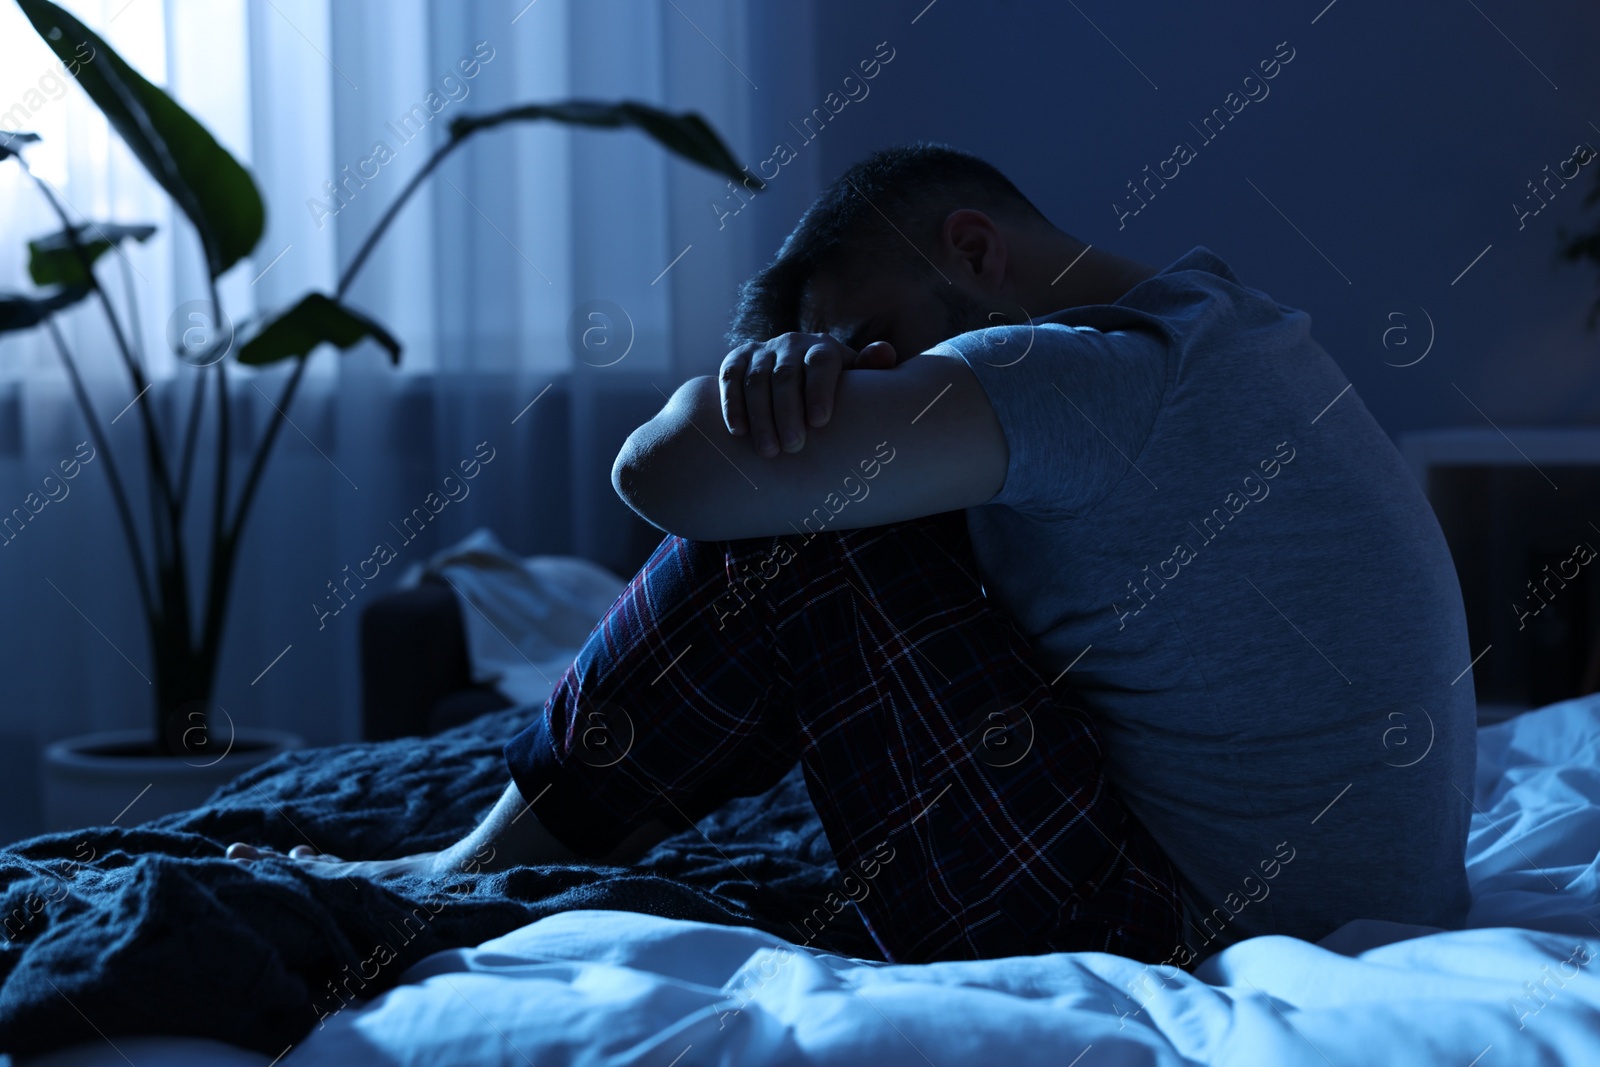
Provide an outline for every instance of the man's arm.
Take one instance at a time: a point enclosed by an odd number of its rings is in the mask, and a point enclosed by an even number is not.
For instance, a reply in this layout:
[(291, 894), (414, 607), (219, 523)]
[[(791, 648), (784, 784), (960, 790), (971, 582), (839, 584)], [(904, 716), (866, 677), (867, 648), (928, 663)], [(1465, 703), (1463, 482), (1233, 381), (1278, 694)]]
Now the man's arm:
[(659, 413), (630, 436), (615, 461), (612, 483), (624, 501), (655, 527), (691, 540), (717, 540), (868, 527), (984, 504), (999, 491), (1006, 477), (1008, 450), (1002, 427), (975, 375), (959, 356), (923, 353), (890, 370), (852, 370), (839, 375), (832, 416), (825, 426), (810, 428), (802, 451), (761, 458), (749, 436), (735, 437), (724, 426), (717, 378), (694, 377), (678, 389)]

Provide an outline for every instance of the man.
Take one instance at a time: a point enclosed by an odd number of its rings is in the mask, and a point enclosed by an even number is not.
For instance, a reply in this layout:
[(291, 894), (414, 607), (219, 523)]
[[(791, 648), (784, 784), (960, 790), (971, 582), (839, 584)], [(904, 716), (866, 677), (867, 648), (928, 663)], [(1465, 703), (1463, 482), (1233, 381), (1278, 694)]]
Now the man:
[(1318, 939), (1352, 918), (1457, 926), (1470, 903), (1463, 865), (1475, 756), (1475, 712), (1460, 591), (1437, 521), (1391, 443), (1309, 331), (1309, 317), (1243, 284), (1217, 255), (1197, 247), (1161, 271), (1088, 245), (1057, 229), (993, 166), (941, 146), (883, 150), (853, 167), (814, 202), (769, 267), (745, 284), (720, 376), (690, 379), (626, 444), (613, 471), (618, 493), (669, 536), (597, 628), (537, 720), (506, 747), (512, 784), (481, 827), (439, 855), (333, 868), (354, 873), (447, 872), (490, 849), (498, 865), (590, 858), (625, 863), (727, 799), (767, 789), (798, 759), (857, 908), (889, 960), (908, 961), (1091, 949), (1184, 967), (1239, 939), (1269, 932)]

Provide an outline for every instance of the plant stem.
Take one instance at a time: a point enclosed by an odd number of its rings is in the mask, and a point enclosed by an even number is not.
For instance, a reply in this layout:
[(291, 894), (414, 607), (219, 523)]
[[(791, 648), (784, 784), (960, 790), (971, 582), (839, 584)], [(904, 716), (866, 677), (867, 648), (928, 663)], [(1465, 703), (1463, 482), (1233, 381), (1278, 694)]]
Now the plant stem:
[(133, 284), (131, 263), (118, 247), (113, 249), (119, 252), (120, 266), (134, 347), (141, 369), (148, 373), (146, 353), (144, 347), (142, 329)]
[[(177, 495), (180, 510), (186, 510), (187, 496), (189, 488), (200, 417), (202, 412), (202, 400), (206, 387), (205, 372), (212, 362), (221, 362), (220, 358), (214, 361), (210, 360), (210, 353), (220, 344), (213, 336), (212, 343), (204, 353), (206, 360), (197, 364), (199, 375), (192, 398), (180, 451)], [(215, 277), (208, 279), (214, 330), (222, 321), (222, 314)], [(226, 344), (231, 348), (234, 332), (230, 329)], [(175, 351), (183, 363), (181, 352)]]
[(124, 531), (127, 546), (133, 559), (133, 568), (142, 606), (152, 633), (156, 630), (159, 618), (146, 572), (142, 546), (120, 475), (117, 470), (114, 457), (75, 363), (53, 316), (48, 316), (45, 323), (68, 375), (70, 384), (87, 423), (90, 434), (104, 457), (114, 504)]
[[(309, 359), (309, 355), (300, 356), (276, 406), (281, 416), (270, 423), (253, 457), (241, 489), (240, 499), (226, 536), (231, 548), (238, 541), (279, 429), (293, 400)], [(405, 186), (395, 200), (386, 210), (342, 273), (336, 286), (335, 298), (342, 298), (382, 237), (404, 206), (427, 178), (466, 137), (453, 135), (444, 145), (440, 146)]]
[[(196, 666), (208, 683), (211, 673), (206, 665), (193, 662), (186, 552), (183, 541), (183, 514), (177, 501), (147, 393), (150, 385), (94, 268), (94, 264), (52, 187), (31, 171), (19, 157), (28, 176), (34, 181), (63, 225), (65, 236), (103, 309), (119, 353), (135, 390), (133, 405), (138, 407), (149, 473), (147, 477), (151, 508), (154, 590), (145, 583), (142, 547), (129, 511), (124, 516), (124, 527), (145, 602), (150, 641), (157, 666), (155, 689), (156, 741), (159, 752), (173, 754), (167, 719), (187, 687)], [(105, 447), (109, 471), (113, 469), (109, 445)], [(216, 294), (214, 277), (211, 281), (213, 299)]]
[(207, 384), (205, 378), (207, 366), (196, 367), (197, 378), (191, 398), (190, 409), (186, 422), (186, 428), (180, 452), (179, 479), (177, 490), (178, 503), (180, 512), (186, 512), (188, 492), (190, 484), (203, 400)]
[(400, 211), (420, 186), (448, 155), (465, 140), (465, 136), (457, 137), (453, 133), (448, 141), (437, 149), (424, 165), (410, 180), (376, 224), (340, 277), (335, 292), (336, 299), (342, 299), (379, 240), (390, 226)]
[[(86, 281), (99, 301), (134, 390), (133, 405), (138, 407), (149, 473), (145, 482), (150, 495), (150, 536), (155, 587), (144, 584), (144, 551), (130, 511), (123, 522), (129, 549), (138, 562), (139, 581), (150, 629), (150, 651), (154, 652), (158, 679), (154, 694), (158, 749), (167, 750), (162, 728), (171, 694), (172, 671), (162, 668), (173, 661), (174, 645), (187, 645), (189, 629), (189, 605), (182, 542), (182, 519), (166, 467), (166, 459), (145, 394), (149, 386), (107, 292), (94, 271), (94, 263), (50, 183), (36, 174), (18, 157), (24, 170), (54, 211)], [(106, 448), (107, 471), (114, 469), (108, 442)], [(71, 366), (75, 381), (82, 386), (75, 364)], [(174, 628), (182, 640), (174, 641)]]
[[(374, 227), (338, 280), (334, 297), (343, 298), (378, 242), (391, 225), (401, 210), (426, 179), (465, 138), (453, 136), (444, 145), (440, 146), (405, 186)], [(254, 455), (242, 486), (240, 499), (226, 537), (231, 545), (237, 542), (257, 490), (265, 465), (283, 420), (281, 416), (270, 423), (261, 443)], [(310, 358), (301, 355), (276, 406), (280, 413), (287, 413)]]
[[(168, 474), (166, 460), (146, 393), (150, 385), (133, 353), (121, 323), (70, 218), (49, 183), (40, 178), (18, 158), (63, 225), (66, 238), (104, 312), (118, 350), (135, 391), (134, 405), (138, 407), (149, 472), (146, 482), (150, 496), (154, 597), (159, 603), (159, 611), (147, 602), (147, 619), (150, 624), (149, 638), (158, 663), (169, 661), (175, 644), (187, 649), (190, 636), (186, 563), (182, 532), (182, 519)], [(161, 728), (170, 694), (168, 684), (156, 684), (155, 702), (158, 721), (158, 746), (167, 746)], [(142, 590), (148, 602), (153, 591), (144, 585), (142, 544), (131, 539), (128, 546), (137, 559)], [(131, 538), (135, 533), (130, 514), (124, 530)], [(173, 629), (177, 629), (178, 641), (174, 641)]]
[[(202, 611), (199, 649), (203, 651), (200, 662), (208, 674), (214, 671), (216, 649), (219, 643), (213, 634), (222, 621), (213, 615), (221, 610), (217, 603), (218, 561), (224, 554), (222, 541), (228, 497), (228, 479), (231, 454), (231, 417), (224, 359), (217, 359), (218, 436), (208, 571), (205, 589), (205, 605)], [(212, 310), (212, 330), (218, 330), (224, 320), (215, 276), (208, 275), (209, 294)], [(192, 653), (195, 649), (192, 634), (185, 633), (185, 649)], [(198, 407), (205, 384), (203, 377), (196, 387), (196, 407)], [(183, 477), (183, 495), (187, 493), (187, 470)]]
[(38, 177), (18, 155), (18, 161), (43, 194), (62, 224), (68, 241), (104, 311), (119, 353), (129, 373), (139, 409), (146, 445), (152, 465), (152, 473), (166, 500), (169, 520), (175, 527), (179, 525), (172, 488), (159, 438), (156, 433), (149, 402), (144, 399), (147, 382), (131, 350), (125, 334), (106, 293), (93, 269), (93, 263), (78, 236), (77, 229), (71, 222), (49, 183)]
[[(268, 425), (261, 444), (254, 454), (231, 525), (225, 525), (222, 508), (218, 507), (213, 514), (213, 552), (205, 619), (204, 639), (199, 656), (201, 662), (214, 664), (219, 653), (221, 634), (230, 593), (237, 553), (244, 526), (261, 480), (265, 465), (279, 430), (288, 417), (282, 414)], [(307, 355), (299, 357), (277, 405), (280, 413), (287, 413), (309, 360)], [(226, 478), (219, 472), (216, 500), (221, 501), (226, 495)], [(226, 394), (219, 375), (219, 389), (223, 397), (223, 411), (226, 412)], [(221, 461), (226, 464), (227, 456), (224, 450)]]
[(231, 418), (224, 360), (217, 362), (217, 400), (219, 407), (218, 448), (211, 525), (211, 549), (198, 659), (213, 671), (219, 654), (236, 554), (236, 541), (226, 530), (226, 519), (231, 451)]
[(230, 542), (238, 541), (255, 495), (268, 457), (291, 404), (309, 361), (309, 354), (296, 357), (297, 362), (276, 405), (279, 416), (268, 424), (261, 443), (254, 454), (241, 489), (241, 493), (232, 522), (228, 527), (227, 537)]

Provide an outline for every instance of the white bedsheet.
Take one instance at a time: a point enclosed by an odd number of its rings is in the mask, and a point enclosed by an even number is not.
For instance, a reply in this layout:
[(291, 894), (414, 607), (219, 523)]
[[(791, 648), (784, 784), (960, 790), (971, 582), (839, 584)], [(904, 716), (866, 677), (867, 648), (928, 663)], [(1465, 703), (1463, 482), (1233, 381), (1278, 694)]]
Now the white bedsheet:
[(357, 1064), (568, 1065), (848, 1064), (925, 1067), (1102, 1067), (1113, 1064), (1448, 1064), (1483, 1067), (1541, 1063), (1600, 1064), (1600, 915), (1600, 695), (1556, 704), (1481, 731), (1476, 806), (1468, 849), (1474, 904), (1466, 931), (1443, 931), (1372, 921), (1352, 922), (1317, 944), (1265, 936), (1226, 949), (1190, 975), (1157, 972), (1114, 956), (1082, 953), (912, 966), (872, 963), (803, 950), (762, 932), (610, 911), (573, 911), (554, 916), (473, 948), (437, 954), (406, 972), (407, 984), (336, 1015), (280, 1060), (283, 1067)]

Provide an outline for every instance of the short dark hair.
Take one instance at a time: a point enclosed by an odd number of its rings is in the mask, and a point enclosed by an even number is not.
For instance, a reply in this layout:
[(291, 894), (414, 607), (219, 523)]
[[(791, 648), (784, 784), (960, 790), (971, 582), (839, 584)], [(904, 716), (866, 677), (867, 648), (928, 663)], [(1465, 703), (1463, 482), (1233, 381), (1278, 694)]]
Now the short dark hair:
[(849, 260), (853, 268), (900, 269), (925, 263), (925, 252), (935, 247), (944, 221), (952, 211), (968, 206), (998, 216), (1024, 216), (1047, 222), (1042, 213), (997, 168), (977, 157), (941, 144), (923, 142), (880, 150), (850, 167), (818, 196), (783, 243), (773, 261), (743, 284), (727, 338), (730, 345), (763, 340), (797, 328), (805, 287), (816, 273)]

